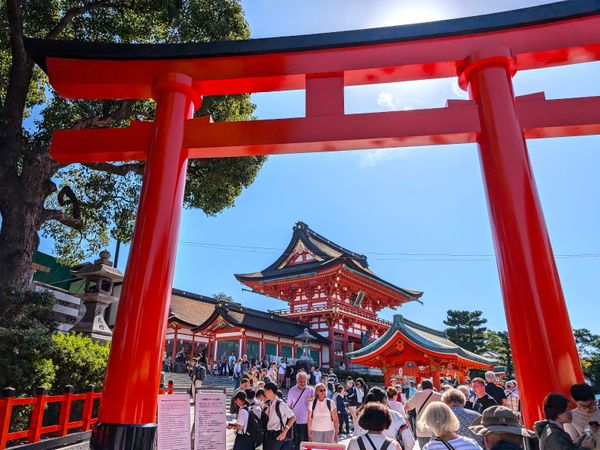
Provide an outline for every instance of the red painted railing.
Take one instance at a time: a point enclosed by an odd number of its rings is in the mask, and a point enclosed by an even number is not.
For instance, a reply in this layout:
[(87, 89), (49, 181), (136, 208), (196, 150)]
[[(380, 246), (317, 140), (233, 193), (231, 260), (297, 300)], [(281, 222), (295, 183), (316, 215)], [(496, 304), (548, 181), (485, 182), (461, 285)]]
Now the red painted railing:
[[(102, 392), (94, 392), (94, 386), (90, 385), (87, 392), (75, 394), (73, 386), (67, 385), (62, 395), (47, 395), (47, 390), (42, 387), (38, 388), (34, 397), (19, 398), (15, 397), (16, 392), (14, 388), (5, 388), (0, 399), (0, 450), (5, 450), (9, 441), (23, 440), (29, 443), (39, 442), (44, 435), (52, 434), (56, 437), (62, 437), (75, 430), (88, 431), (97, 422), (98, 418), (93, 416), (95, 399), (101, 401)], [(32, 405), (28, 428), (17, 431), (10, 431), (11, 421), (15, 407)], [(44, 416), (47, 405), (59, 403), (58, 424), (43, 426)], [(82, 414), (80, 420), (70, 421), (72, 406), (75, 401), (83, 401)], [(159, 391), (161, 393), (173, 394), (174, 390), (173, 382), (169, 381), (168, 387)]]
[(290, 309), (269, 310), (269, 312), (284, 316), (303, 314), (308, 312), (313, 313), (320, 313), (330, 311), (334, 308), (340, 311), (345, 312), (379, 323), (389, 326), (391, 326), (392, 322), (378, 317), (373, 313), (367, 313), (360, 309), (349, 305), (335, 303), (331, 305), (321, 306), (313, 306), (309, 311), (308, 306), (304, 307), (295, 307), (293, 311)]

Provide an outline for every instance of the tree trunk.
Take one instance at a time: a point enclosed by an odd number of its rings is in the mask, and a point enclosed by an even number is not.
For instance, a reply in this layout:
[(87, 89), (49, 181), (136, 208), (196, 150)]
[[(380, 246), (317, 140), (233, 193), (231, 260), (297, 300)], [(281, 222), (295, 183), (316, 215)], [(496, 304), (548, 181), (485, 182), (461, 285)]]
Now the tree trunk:
[(30, 195), (26, 195), (27, 199), (21, 196), (16, 192), (12, 192), (1, 209), (2, 219), (2, 225), (0, 231), (0, 286), (7, 286), (12, 285), (20, 289), (28, 289), (33, 271), (32, 266), (32, 255), (39, 245), (38, 225), (42, 210), (26, 200), (32, 200)]

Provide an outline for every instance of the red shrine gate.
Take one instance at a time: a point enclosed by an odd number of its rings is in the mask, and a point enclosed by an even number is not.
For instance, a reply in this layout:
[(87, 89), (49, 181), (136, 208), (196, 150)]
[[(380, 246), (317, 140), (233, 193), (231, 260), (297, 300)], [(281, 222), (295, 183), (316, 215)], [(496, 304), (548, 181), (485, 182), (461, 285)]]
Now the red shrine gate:
[[(198, 158), (477, 142), (484, 176), (503, 296), (517, 373), (523, 391), (525, 420), (529, 424), (541, 416), (542, 399), (549, 391), (566, 391), (571, 384), (582, 381), (582, 374), (553, 255), (528, 158), (525, 138), (600, 134), (600, 97), (545, 101), (542, 94), (515, 99), (511, 79), (515, 71), (600, 60), (600, 0), (571, 1), (503, 13), (424, 24), (317, 35), (232, 42), (168, 45), (127, 45), (27, 40), (28, 51), (50, 77), (50, 82), (61, 96), (86, 99), (156, 99), (157, 107), (155, 122), (133, 122), (129, 128), (56, 131), (50, 152), (60, 163), (145, 160), (146, 166), (138, 216), (114, 334), (100, 417), (92, 437), (92, 448), (150, 448), (154, 436), (161, 361), (188, 158)], [(472, 101), (451, 101), (446, 108), (353, 115), (344, 115), (344, 86), (446, 77), (459, 76), (462, 88), (469, 88)], [(284, 90), (306, 88), (306, 118), (212, 124), (209, 117), (192, 118), (203, 96)]]

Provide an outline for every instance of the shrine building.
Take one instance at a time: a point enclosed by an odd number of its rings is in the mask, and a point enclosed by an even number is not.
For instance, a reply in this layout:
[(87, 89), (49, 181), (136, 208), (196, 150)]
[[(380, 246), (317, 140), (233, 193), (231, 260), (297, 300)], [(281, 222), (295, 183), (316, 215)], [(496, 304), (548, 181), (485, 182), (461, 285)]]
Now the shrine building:
[(391, 326), (383, 336), (362, 348), (346, 355), (356, 364), (380, 368), (385, 376), (385, 385), (390, 385), (392, 378), (413, 380), (419, 384), (423, 378), (431, 378), (436, 389), (440, 389), (440, 377), (453, 378), (464, 384), (469, 369), (489, 370), (494, 368), (496, 361), (488, 357), (475, 354), (451, 342), (444, 333), (408, 320), (399, 314), (394, 316), (394, 320)]
[[(268, 312), (245, 307), (227, 297), (213, 298), (173, 289), (166, 346), (167, 353), (173, 358), (181, 350), (192, 356), (204, 351), (211, 361), (219, 361), (224, 354), (247, 355), (251, 360), (276, 357), (297, 358), (300, 354), (301, 341), (296, 338), (306, 327), (315, 339), (311, 345), (311, 356), (319, 366), (338, 368), (343, 361), (347, 368), (358, 369), (357, 365), (383, 368), (381, 354), (369, 359), (363, 351), (375, 345), (381, 347), (390, 337), (390, 330), (395, 330), (398, 325), (377, 316), (385, 306), (394, 309), (410, 301), (420, 301), (422, 292), (401, 288), (377, 276), (369, 267), (366, 256), (351, 251), (318, 234), (302, 221), (294, 225), (291, 239), (286, 249), (271, 265), (259, 272), (235, 275), (238, 280), (256, 293), (286, 301), (290, 308)], [(398, 358), (387, 360), (385, 370), (401, 368), (407, 376), (415, 378), (432, 375), (431, 367), (444, 369), (448, 374), (461, 375), (469, 368), (489, 368), (492, 360), (472, 355), (446, 339), (444, 333), (424, 327), (413, 322), (405, 321), (411, 332), (404, 332), (404, 343), (394, 342), (393, 348), (404, 345), (412, 349), (420, 346), (443, 353), (448, 347), (466, 356), (465, 360), (436, 359), (418, 358), (411, 353), (398, 367)], [(436, 366), (430, 361), (443, 361)]]

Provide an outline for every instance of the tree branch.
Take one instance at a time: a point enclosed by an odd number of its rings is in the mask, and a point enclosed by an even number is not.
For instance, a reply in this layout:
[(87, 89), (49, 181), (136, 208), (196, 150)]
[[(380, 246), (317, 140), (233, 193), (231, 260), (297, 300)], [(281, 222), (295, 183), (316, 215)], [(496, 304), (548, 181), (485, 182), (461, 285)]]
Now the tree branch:
[(65, 186), (58, 192), (57, 199), (60, 206), (65, 206), (71, 204), (73, 209), (72, 212), (72, 217), (77, 220), (81, 219), (80, 209), (80, 205), (78, 200), (75, 194), (69, 186)]
[(111, 173), (117, 175), (123, 176), (132, 173), (143, 175), (144, 171), (144, 165), (137, 163), (130, 163), (119, 165), (112, 164), (110, 163), (103, 162), (99, 163), (82, 163), (82, 165), (91, 169)]
[(71, 129), (97, 128), (108, 127), (119, 121), (124, 120), (132, 116), (132, 112), (135, 101), (133, 100), (123, 100), (120, 105), (119, 108), (112, 113), (102, 117), (98, 117), (96, 116), (82, 119), (74, 123)]
[(92, 1), (80, 7), (74, 7), (68, 10), (62, 18), (46, 36), (47, 39), (56, 39), (74, 18), (78, 16), (97, 9), (106, 8), (117, 8), (122, 5), (117, 3), (105, 1), (101, 0), (102, 1)]
[(42, 222), (50, 221), (51, 220), (55, 220), (61, 223), (66, 226), (79, 230), (83, 229), (83, 222), (81, 218), (77, 219), (67, 214), (62, 211), (54, 209), (44, 209), (42, 213)]

